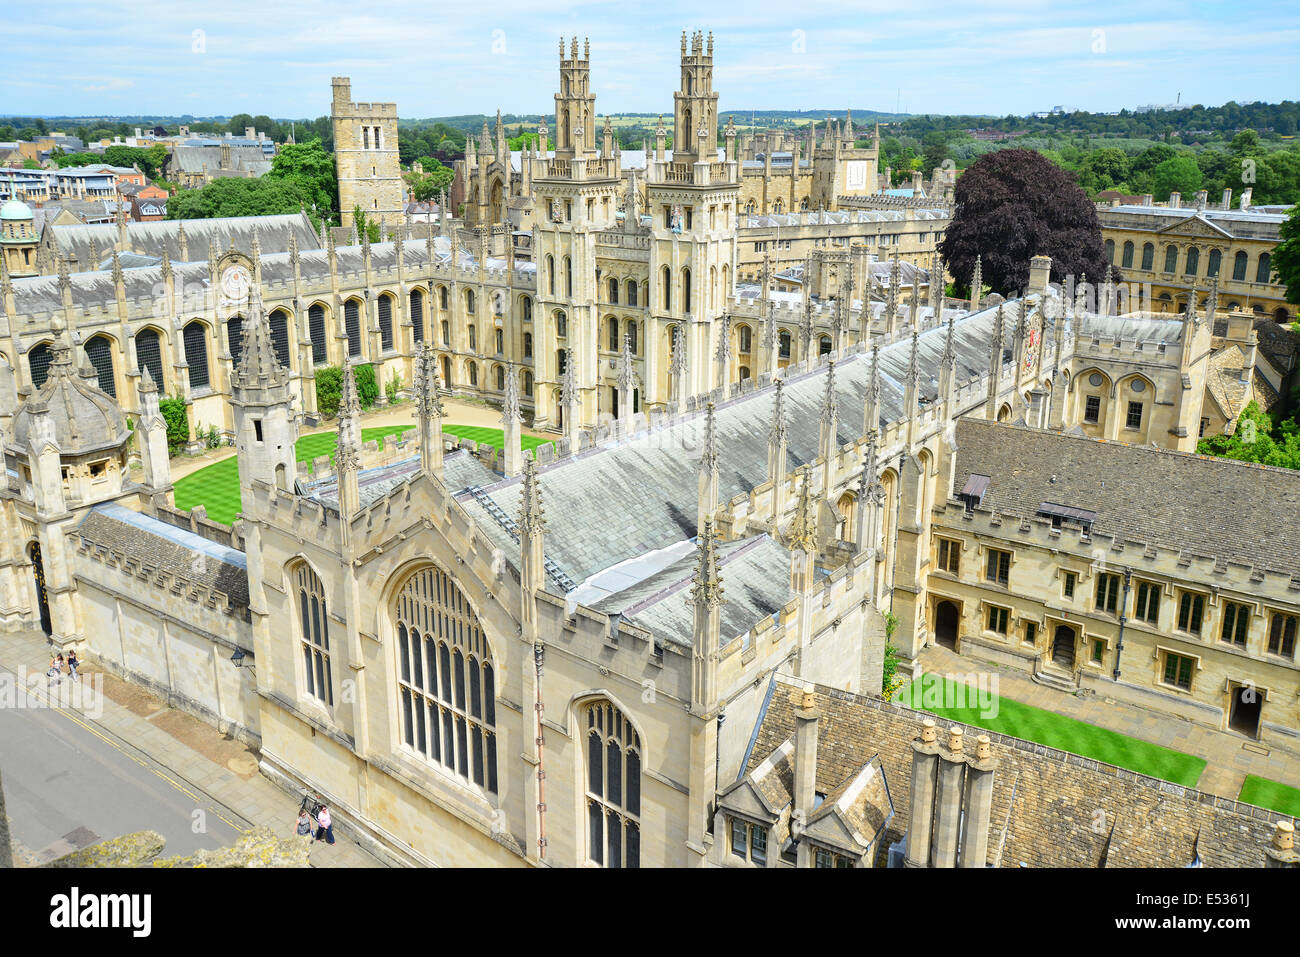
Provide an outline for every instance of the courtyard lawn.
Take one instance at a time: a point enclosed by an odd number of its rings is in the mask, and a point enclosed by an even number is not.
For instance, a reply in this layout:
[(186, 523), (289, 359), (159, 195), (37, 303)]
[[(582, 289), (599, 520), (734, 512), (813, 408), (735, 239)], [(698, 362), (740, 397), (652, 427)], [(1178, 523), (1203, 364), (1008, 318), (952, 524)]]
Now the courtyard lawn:
[[(1001, 697), (995, 698), (994, 717), (983, 717), (978, 704), (966, 699), (971, 706), (947, 708), (922, 708), (922, 683), (912, 682), (903, 691), (898, 699), (900, 704), (946, 718), (1083, 756), (1188, 787), (1195, 786), (1206, 764), (1204, 759), (1145, 742), (1071, 718)], [(947, 690), (955, 683), (945, 677), (945, 701), (954, 700)], [(935, 676), (925, 676), (924, 683), (927, 688)]]
[[(198, 505), (205, 506), (209, 518), (226, 525), (231, 525), (241, 508), (236, 457), (232, 455), (176, 481), (175, 486), (175, 501), (177, 509), (188, 510)], [(297, 441), (295, 450), (297, 461), (308, 461), (323, 455), (333, 456), (337, 441), (337, 432), (324, 432), (303, 436)], [(442, 427), (445, 433), (500, 448), (504, 441), (503, 430), (468, 426), (449, 425)], [(412, 430), (413, 426), (402, 425), (362, 429), (362, 441), (382, 441), (385, 436)], [(533, 449), (550, 441), (526, 435), (522, 437), (523, 449)]]
[(1243, 802), (1293, 816), (1300, 816), (1300, 789), (1252, 775), (1247, 775), (1240, 792), (1238, 799)]

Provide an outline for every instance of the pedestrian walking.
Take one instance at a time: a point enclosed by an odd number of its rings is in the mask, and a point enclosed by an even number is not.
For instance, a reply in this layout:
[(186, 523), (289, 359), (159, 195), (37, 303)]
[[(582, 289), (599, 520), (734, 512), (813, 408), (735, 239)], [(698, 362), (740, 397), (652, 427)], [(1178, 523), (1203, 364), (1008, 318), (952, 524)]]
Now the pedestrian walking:
[(64, 656), (60, 653), (51, 659), (50, 667), (47, 672), (47, 676), (52, 679), (50, 683), (60, 683), (64, 664)]
[(314, 838), (312, 823), (312, 818), (306, 809), (301, 809), (298, 817), (296, 827), (296, 833), (300, 836), (305, 836), (310, 840)]
[(332, 845), (335, 841), (332, 831), (332, 820), (326, 806), (321, 805), (317, 818), (318, 826), (315, 839), (317, 841), (324, 841)]
[(72, 681), (77, 681), (77, 669), (80, 663), (76, 653), (75, 649), (71, 649), (68, 654), (67, 659), (67, 664), (68, 672)]

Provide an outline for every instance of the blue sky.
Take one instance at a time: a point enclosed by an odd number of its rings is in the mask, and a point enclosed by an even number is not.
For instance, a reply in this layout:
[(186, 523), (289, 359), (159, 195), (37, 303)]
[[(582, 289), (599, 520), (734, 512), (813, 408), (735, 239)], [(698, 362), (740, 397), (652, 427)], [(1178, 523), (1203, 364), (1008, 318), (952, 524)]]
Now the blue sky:
[(402, 116), (553, 111), (559, 34), (589, 36), (598, 113), (670, 111), (682, 29), (715, 34), (715, 83), (722, 110), (859, 108), (911, 112), (1021, 114), (1058, 105), (1102, 111), (1153, 103), (1282, 100), (1300, 92), (1300, 6), (1292, 0), (1246, 4), (1136, 0), (1122, 3), (1025, 0), (838, 2), (558, 0), (499, 0), (495, 3), (391, 2), (185, 2), (58, 1), (13, 6), (4, 19), (9, 55), (0, 82), (0, 114), (267, 114), (278, 117), (314, 117), (328, 113), (331, 75), (350, 75), (357, 100), (394, 100)]

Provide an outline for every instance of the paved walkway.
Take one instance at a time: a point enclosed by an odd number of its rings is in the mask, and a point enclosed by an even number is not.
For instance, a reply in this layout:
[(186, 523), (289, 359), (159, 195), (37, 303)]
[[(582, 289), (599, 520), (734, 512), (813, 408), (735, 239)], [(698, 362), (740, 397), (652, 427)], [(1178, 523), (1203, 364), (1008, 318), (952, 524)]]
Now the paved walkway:
[[(195, 807), (209, 808), (239, 830), (264, 823), (286, 838), (294, 835), (299, 799), (259, 775), (257, 753), (237, 741), (231, 740), (200, 720), (175, 709), (138, 686), (84, 668), (79, 672), (83, 678), (103, 678), (102, 714), (91, 718), (84, 709), (67, 709), (66, 718), (87, 726), (109, 747), (121, 753), (123, 761), (131, 760), (133, 752), (141, 752), (165, 767), (175, 779), (170, 783), (195, 801)], [(47, 640), (39, 633), (0, 634), (0, 667), (15, 672), (24, 666), (29, 674), (43, 674), (51, 657)], [(335, 827), (336, 844), (313, 843), (310, 855), (312, 867), (378, 867), (385, 866)]]
[[(443, 397), (444, 424), (501, 429), (501, 412), (488, 406), (455, 398)], [(400, 425), (415, 427), (415, 404), (409, 400), (395, 406), (376, 409), (361, 415), (361, 424), (363, 429)], [(234, 456), (234, 447), (224, 446), (194, 456), (180, 455), (172, 458), (170, 462), (171, 478), (175, 481), (216, 462)], [(321, 422), (317, 427), (300, 430), (300, 436), (338, 430), (338, 423), (336, 419)], [(555, 439), (555, 435), (522, 428), (523, 435)]]
[(1214, 730), (1178, 717), (1165, 715), (1095, 695), (1075, 696), (1033, 681), (1027, 674), (961, 655), (940, 646), (928, 646), (918, 656), (924, 673), (940, 674), (960, 680), (973, 672), (996, 673), (1000, 696), (1174, 750), (1204, 758), (1208, 762), (1196, 785), (1200, 790), (1236, 800), (1247, 773), (1271, 780), (1296, 786), (1300, 779), (1300, 755), (1270, 748), (1236, 734)]

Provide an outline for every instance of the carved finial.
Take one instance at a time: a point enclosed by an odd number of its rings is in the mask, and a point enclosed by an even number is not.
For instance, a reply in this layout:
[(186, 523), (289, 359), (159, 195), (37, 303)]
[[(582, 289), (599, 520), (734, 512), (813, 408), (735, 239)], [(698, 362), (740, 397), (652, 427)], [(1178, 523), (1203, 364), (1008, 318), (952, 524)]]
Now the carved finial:
[(717, 472), (719, 467), (714, 403), (710, 402), (706, 407), (704, 450), (701, 458), (700, 467), (700, 472)]
[(774, 445), (785, 443), (787, 434), (785, 420), (784, 397), (784, 384), (782, 379), (778, 378), (774, 382), (775, 388), (773, 415), (772, 421), (769, 431), (769, 443)]
[(716, 535), (712, 518), (706, 519), (698, 537), (697, 552), (697, 567), (690, 595), (690, 603), (695, 606), (710, 607), (719, 607), (723, 602), (724, 592), (719, 571), (719, 564)]
[(838, 400), (835, 382), (835, 362), (832, 358), (828, 363), (825, 389), (823, 397), (821, 413), (821, 423), (826, 424), (834, 424), (838, 416)]
[(541, 498), (540, 484), (537, 474), (536, 460), (531, 456), (526, 456), (524, 463), (523, 478), (521, 490), (521, 504), (519, 522), (520, 530), (534, 536), (540, 534), (545, 526), (544, 511)]
[(816, 518), (811, 491), (813, 478), (810, 470), (806, 466), (803, 470), (804, 476), (800, 491), (800, 495), (794, 518), (789, 529), (788, 544), (790, 548), (808, 553), (816, 551)]

